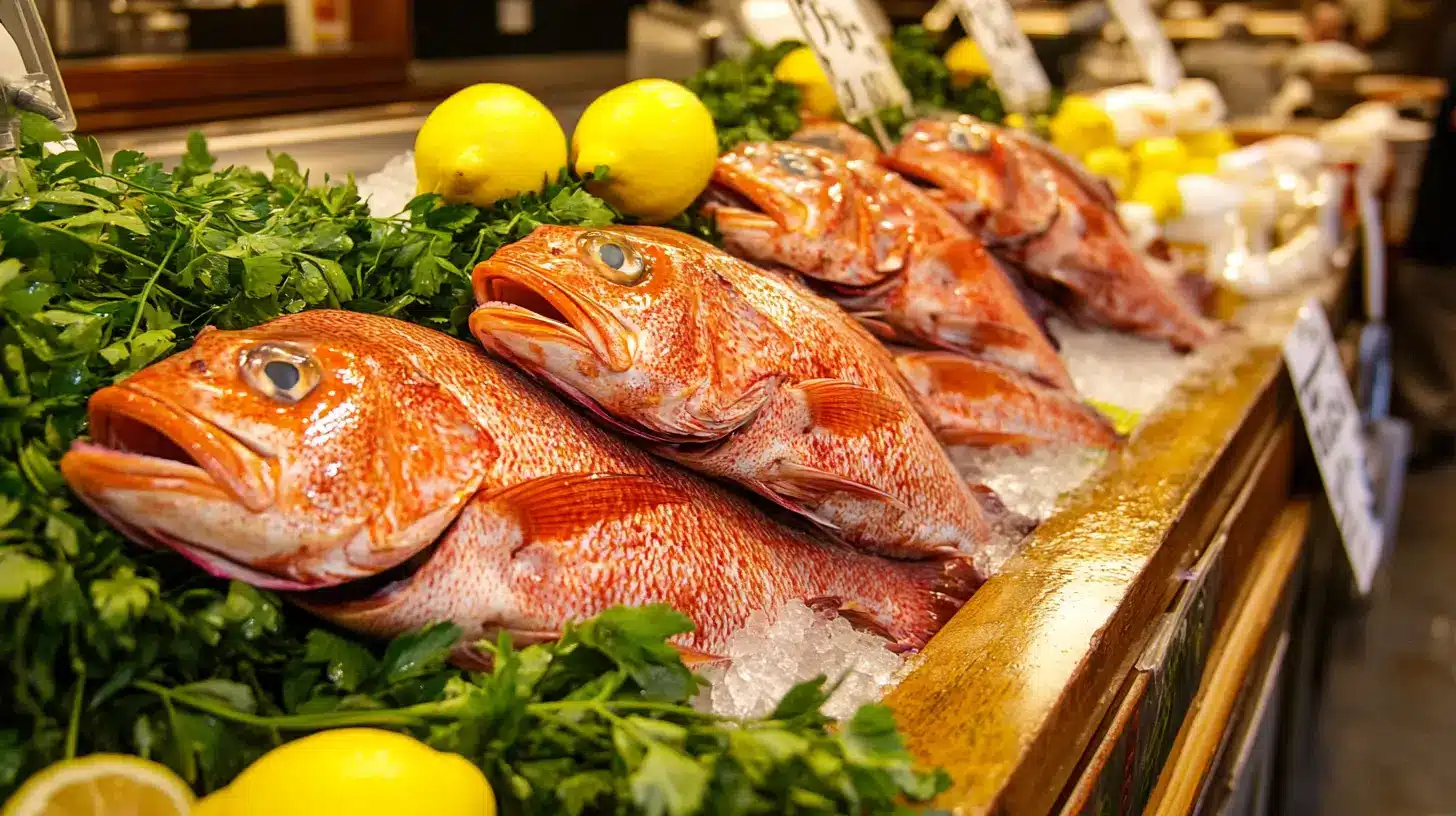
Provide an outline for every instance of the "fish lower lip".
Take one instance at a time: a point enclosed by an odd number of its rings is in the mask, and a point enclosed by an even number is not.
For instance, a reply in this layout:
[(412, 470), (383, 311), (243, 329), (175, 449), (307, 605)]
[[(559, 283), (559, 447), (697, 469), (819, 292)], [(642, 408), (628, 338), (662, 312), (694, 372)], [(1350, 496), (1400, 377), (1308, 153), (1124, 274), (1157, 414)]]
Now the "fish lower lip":
[[(608, 311), (591, 300), (577, 297), (530, 269), (507, 260), (493, 259), (476, 268), (473, 284), (477, 300), (481, 305), (472, 316), (472, 331), (478, 335), (505, 327), (491, 322), (500, 321), (518, 329), (530, 326), (525, 320), (531, 320), (537, 331), (549, 326), (557, 336), (583, 345), (615, 372), (627, 371), (633, 363), (633, 344), (625, 327)], [(473, 327), (477, 320), (483, 324), (479, 332)]]
[[(146, 546), (174, 551), (215, 577), (240, 580), (257, 587), (275, 590), (294, 590), (315, 589), (315, 585), (273, 575), (241, 563), (205, 547), (173, 537), (155, 529), (139, 526), (111, 511), (93, 492), (125, 485), (128, 480), (140, 490), (162, 483), (174, 491), (182, 489), (195, 494), (208, 493), (217, 500), (230, 501), (233, 497), (214, 483), (203, 469), (144, 455), (120, 452), (78, 441), (61, 460), (61, 470), (79, 497), (112, 527), (134, 541)], [(169, 465), (173, 466), (171, 475), (167, 473)]]
[[(94, 394), (89, 405), (92, 443), (82, 443), (81, 452), (112, 451), (112, 472), (140, 477), (178, 476), (200, 470), (212, 488), (223, 492), (253, 512), (262, 512), (274, 502), (274, 477), (268, 462), (252, 448), (223, 429), (146, 392), (123, 384), (104, 388)], [(195, 474), (186, 480), (203, 483)]]
[(495, 347), (487, 341), (487, 335), (492, 336), (499, 334), (519, 334), (536, 337), (549, 336), (556, 340), (579, 347), (583, 351), (596, 357), (596, 350), (584, 335), (569, 323), (553, 320), (533, 311), (509, 302), (499, 301), (487, 301), (479, 306), (471, 316), (470, 321), (471, 331), (490, 347)]

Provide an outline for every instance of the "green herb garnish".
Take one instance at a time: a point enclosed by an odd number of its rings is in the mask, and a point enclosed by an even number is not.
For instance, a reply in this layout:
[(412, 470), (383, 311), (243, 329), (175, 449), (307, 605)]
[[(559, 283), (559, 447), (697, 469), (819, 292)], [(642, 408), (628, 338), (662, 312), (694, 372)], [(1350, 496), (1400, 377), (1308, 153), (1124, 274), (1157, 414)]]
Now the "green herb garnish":
[(794, 85), (776, 80), (772, 74), (779, 61), (789, 52), (803, 44), (796, 41), (785, 41), (771, 47), (754, 46), (749, 54), (742, 59), (717, 62), (689, 79), (685, 84), (707, 105), (717, 127), (720, 150), (726, 152), (742, 142), (777, 141), (789, 138), (800, 128), (801, 93)]

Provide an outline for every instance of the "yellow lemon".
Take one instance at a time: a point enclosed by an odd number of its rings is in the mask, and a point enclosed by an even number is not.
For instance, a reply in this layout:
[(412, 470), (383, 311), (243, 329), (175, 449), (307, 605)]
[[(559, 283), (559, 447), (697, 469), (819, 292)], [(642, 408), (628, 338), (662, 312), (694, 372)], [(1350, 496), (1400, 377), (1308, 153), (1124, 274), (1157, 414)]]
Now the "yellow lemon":
[(1117, 142), (1115, 125), (1106, 112), (1087, 97), (1069, 94), (1050, 121), (1049, 127), (1053, 143), (1063, 151), (1080, 158), (1101, 147), (1115, 146)]
[(952, 45), (945, 53), (943, 60), (957, 82), (966, 83), (977, 77), (989, 76), (991, 72), (989, 64), (983, 52), (971, 37), (963, 37)]
[(30, 778), (5, 804), (2, 816), (105, 816), (109, 814), (132, 813), (150, 816), (187, 816), (195, 798), (186, 783), (164, 765), (135, 756), (108, 754), (95, 754), (56, 763)]
[(1140, 174), (1159, 173), (1180, 174), (1184, 172), (1189, 158), (1188, 149), (1175, 137), (1155, 137), (1134, 143), (1132, 153), (1134, 161)]
[(1152, 208), (1155, 216), (1159, 222), (1165, 222), (1181, 215), (1183, 204), (1176, 174), (1164, 171), (1140, 172), (1128, 198), (1132, 201), (1145, 204)]
[(1185, 168), (1185, 173), (1190, 174), (1199, 174), (1212, 175), (1217, 174), (1219, 167), (1218, 159), (1214, 157), (1202, 156), (1193, 156), (1189, 160)]
[(557, 177), (567, 162), (567, 140), (559, 123), (547, 107), (520, 88), (499, 84), (479, 84), (457, 92), (439, 105), (428, 116), (415, 141), (415, 160), (418, 191), (439, 194), (449, 201), (486, 206), (498, 200), (540, 190)]
[(776, 80), (796, 86), (801, 91), (803, 109), (819, 118), (832, 118), (838, 114), (838, 103), (832, 86), (811, 48), (804, 46), (791, 51), (783, 57), (775, 67), (773, 74)]
[(410, 737), (383, 730), (356, 728), (324, 731), (280, 746), (257, 760), (227, 787), (200, 801), (192, 816), (317, 816), (321, 814), (348, 814), (352, 816), (495, 816), (496, 805), (492, 790), (480, 769), (459, 755), (437, 751)]
[(1016, 112), (1011, 112), (1006, 115), (1004, 122), (1005, 126), (1019, 130), (1027, 128), (1027, 122), (1026, 118), (1023, 114)]
[(1116, 146), (1105, 146), (1094, 149), (1085, 155), (1084, 160), (1087, 170), (1108, 180), (1115, 194), (1122, 198), (1127, 192), (1132, 178), (1132, 159), (1127, 152)]
[(583, 175), (604, 164), (608, 169), (607, 180), (590, 184), (590, 190), (623, 212), (649, 222), (663, 222), (683, 211), (707, 187), (718, 155), (717, 134), (711, 114), (695, 94), (679, 84), (661, 79), (642, 79), (622, 85), (596, 98), (583, 113), (571, 140), (576, 171)]
[(1198, 158), (1206, 158), (1215, 159), (1219, 156), (1237, 149), (1237, 144), (1229, 130), (1220, 128), (1201, 132), (1181, 134), (1180, 139), (1186, 147), (1191, 157)]

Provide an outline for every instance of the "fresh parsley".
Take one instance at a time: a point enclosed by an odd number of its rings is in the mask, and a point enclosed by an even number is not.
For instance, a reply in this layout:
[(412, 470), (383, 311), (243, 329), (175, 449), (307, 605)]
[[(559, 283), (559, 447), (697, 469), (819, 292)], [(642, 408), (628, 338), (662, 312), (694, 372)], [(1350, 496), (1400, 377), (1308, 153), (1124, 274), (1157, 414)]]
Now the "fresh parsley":
[(789, 138), (800, 126), (801, 93), (795, 85), (777, 80), (773, 73), (779, 61), (788, 53), (803, 44), (796, 41), (785, 41), (771, 47), (755, 46), (744, 58), (719, 61), (690, 78), (686, 84), (704, 103), (711, 113), (716, 124), (721, 152), (726, 152), (742, 142), (777, 141)]

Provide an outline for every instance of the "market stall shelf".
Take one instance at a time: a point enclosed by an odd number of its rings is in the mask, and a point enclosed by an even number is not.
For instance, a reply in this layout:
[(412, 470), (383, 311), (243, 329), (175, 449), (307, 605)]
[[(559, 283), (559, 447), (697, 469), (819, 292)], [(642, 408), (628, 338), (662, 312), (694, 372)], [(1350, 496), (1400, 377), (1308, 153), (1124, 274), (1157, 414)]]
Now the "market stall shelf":
[[(1182, 576), (1223, 532), (1236, 548), (1276, 516), (1284, 500), (1293, 398), (1284, 376), (1276, 328), (1291, 324), (1299, 302), (1291, 299), (1261, 315), (1261, 329), (1240, 338), (1225, 338), (1227, 362), (1190, 376), (1091, 481), (1065, 499), (1059, 511), (1031, 536), (1022, 554), (1012, 559), (927, 646), (915, 670), (887, 697), (920, 760), (947, 768), (955, 781), (937, 803), (964, 813), (1045, 813), (1054, 808), (1149, 639), (1183, 583)], [(1247, 490), (1251, 482), (1270, 489)]]

